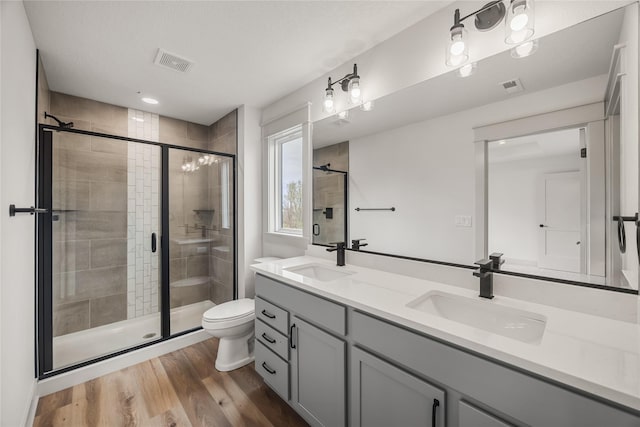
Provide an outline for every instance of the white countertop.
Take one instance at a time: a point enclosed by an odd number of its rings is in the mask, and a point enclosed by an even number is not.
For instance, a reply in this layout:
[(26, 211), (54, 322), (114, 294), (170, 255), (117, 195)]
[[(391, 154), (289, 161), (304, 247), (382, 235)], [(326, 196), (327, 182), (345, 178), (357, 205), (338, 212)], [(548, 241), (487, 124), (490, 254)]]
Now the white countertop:
[[(545, 332), (540, 343), (531, 344), (494, 334), (407, 307), (407, 303), (430, 291), (439, 291), (479, 299), (474, 291), (434, 282), (357, 266), (335, 267), (335, 262), (307, 256), (252, 265), (254, 271), (296, 287), (372, 314), (412, 329), (466, 348), (640, 411), (640, 325), (575, 312), (504, 297), (497, 295), (491, 300), (481, 300), (487, 304), (497, 304), (537, 313), (547, 317)], [(317, 264), (355, 273), (333, 281), (318, 281), (284, 269), (307, 264)]]

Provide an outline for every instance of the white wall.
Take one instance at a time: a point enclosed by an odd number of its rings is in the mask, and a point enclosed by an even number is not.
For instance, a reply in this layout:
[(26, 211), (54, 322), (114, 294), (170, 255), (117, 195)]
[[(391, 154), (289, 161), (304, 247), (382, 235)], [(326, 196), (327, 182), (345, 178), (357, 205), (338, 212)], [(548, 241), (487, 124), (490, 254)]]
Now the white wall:
[(254, 294), (254, 276), (249, 267), (255, 259), (261, 256), (262, 252), (262, 158), (262, 153), (260, 119), (261, 114), (259, 109), (244, 105), (238, 109), (238, 154), (237, 158), (238, 178), (238, 284), (239, 297), (247, 297), (252, 298)]
[[(551, 157), (545, 157), (506, 162), (490, 163), (488, 174), (488, 217), (489, 253), (498, 252), (504, 253), (507, 261), (537, 266), (539, 254), (538, 249), (539, 223), (538, 192), (539, 180), (542, 174), (558, 172), (580, 171), (579, 157), (575, 154)], [(579, 143), (576, 139), (576, 152)]]
[(1, 104), (0, 157), (0, 280), (0, 369), (1, 379), (0, 426), (20, 426), (25, 422), (35, 385), (34, 372), (34, 217), (25, 214), (10, 218), (8, 214), (8, 205), (13, 203), (20, 207), (34, 205), (35, 151), (35, 96), (36, 49), (22, 2), (0, 2), (1, 18), (1, 63), (0, 82)]
[[(599, 76), (476, 108), (401, 127), (366, 137), (350, 140), (349, 176), (350, 236), (368, 239), (368, 250), (471, 265), (475, 261), (474, 228), (456, 227), (454, 220), (456, 215), (475, 215), (475, 164), (474, 127), (601, 101), (607, 76)], [(354, 207), (392, 207), (396, 207), (396, 212), (355, 212)]]
[[(450, 71), (444, 64), (445, 47), (452, 22), (454, 10), (459, 7), (463, 15), (477, 9), (487, 2), (481, 1), (463, 1), (456, 2), (347, 62), (265, 108), (263, 112), (263, 121), (267, 122), (305, 102), (311, 102), (311, 120), (314, 122), (328, 116), (321, 111), (324, 91), (328, 77), (339, 78), (352, 71), (353, 63), (357, 63), (365, 99), (375, 99)], [(622, 1), (603, 0), (599, 1), (551, 1), (537, 0), (536, 5), (536, 38), (558, 31), (633, 2), (628, 0)], [(499, 29), (487, 32), (478, 32), (472, 25), (468, 25), (471, 61), (478, 61), (510, 48), (504, 42), (504, 32), (502, 23)], [(336, 91), (336, 111), (342, 111), (347, 98)], [(319, 68), (322, 62), (322, 58), (318, 58)]]

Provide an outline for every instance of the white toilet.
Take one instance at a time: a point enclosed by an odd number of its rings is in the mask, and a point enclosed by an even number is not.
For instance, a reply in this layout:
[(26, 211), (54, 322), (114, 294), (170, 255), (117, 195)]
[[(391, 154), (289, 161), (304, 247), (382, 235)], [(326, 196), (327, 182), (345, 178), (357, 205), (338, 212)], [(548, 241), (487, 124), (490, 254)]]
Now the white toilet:
[(255, 305), (254, 299), (244, 298), (223, 303), (211, 308), (203, 314), (202, 323), (203, 329), (213, 336), (220, 338), (215, 367), (218, 371), (231, 371), (253, 362)]

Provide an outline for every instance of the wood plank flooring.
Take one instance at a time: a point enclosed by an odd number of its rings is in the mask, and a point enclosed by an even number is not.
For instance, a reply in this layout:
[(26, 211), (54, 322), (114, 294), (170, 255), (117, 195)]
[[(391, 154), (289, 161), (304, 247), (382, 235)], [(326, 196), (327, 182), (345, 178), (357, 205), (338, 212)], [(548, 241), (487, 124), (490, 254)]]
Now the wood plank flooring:
[(217, 350), (217, 338), (208, 340), (58, 392), (40, 398), (36, 412), (34, 427), (59, 426), (71, 427), (96, 426), (115, 427), (124, 426), (175, 427), (188, 426), (219, 427), (254, 426), (295, 427), (309, 425), (265, 384), (251, 365), (226, 373), (218, 372), (214, 367)]

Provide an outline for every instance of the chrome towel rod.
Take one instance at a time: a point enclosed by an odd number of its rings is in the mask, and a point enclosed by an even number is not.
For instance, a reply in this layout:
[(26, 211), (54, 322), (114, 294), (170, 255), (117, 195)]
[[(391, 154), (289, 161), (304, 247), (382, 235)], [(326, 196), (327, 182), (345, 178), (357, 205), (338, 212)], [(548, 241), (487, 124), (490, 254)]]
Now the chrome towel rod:
[(362, 208), (359, 207), (355, 208), (355, 211), (395, 211), (396, 209), (395, 207), (387, 208)]

